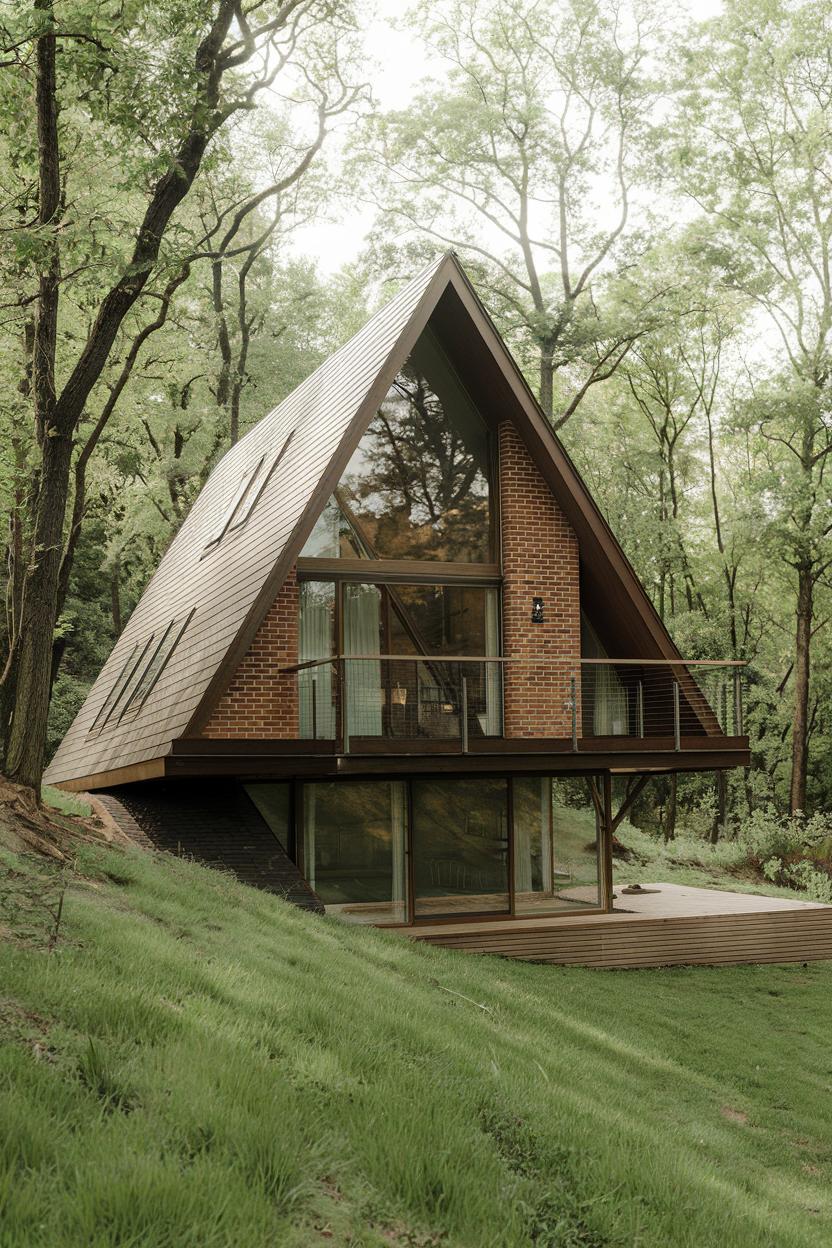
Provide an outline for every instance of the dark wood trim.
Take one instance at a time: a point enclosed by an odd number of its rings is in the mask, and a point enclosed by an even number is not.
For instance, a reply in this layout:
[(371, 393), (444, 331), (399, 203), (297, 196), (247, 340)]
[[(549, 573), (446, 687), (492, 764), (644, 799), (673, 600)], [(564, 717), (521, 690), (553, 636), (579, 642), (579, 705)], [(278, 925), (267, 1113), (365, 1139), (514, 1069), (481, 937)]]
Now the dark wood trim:
[(612, 789), (610, 772), (605, 772), (602, 779), (603, 790), (602, 817), (598, 831), (599, 878), (602, 908), (610, 913), (613, 908), (612, 818)]
[[(258, 752), (253, 741), (249, 753), (176, 754), (166, 757), (164, 770), (152, 773), (171, 777), (198, 776), (237, 777), (241, 779), (366, 777), (383, 776), (406, 778), (411, 775), (479, 775), (498, 774), (577, 775), (608, 770), (613, 774), (624, 775), (635, 773), (666, 774), (675, 771), (710, 771), (751, 765), (748, 752), (715, 750), (684, 753), (646, 752), (629, 756), (624, 760), (620, 755), (580, 753), (510, 753), (486, 755), (452, 753), (441, 755), (353, 755)], [(104, 773), (72, 782), (74, 788), (104, 787), (147, 777), (130, 774), (133, 769), (123, 769), (118, 773)], [(113, 774), (124, 775), (124, 779), (99, 779)]]
[(518, 405), (517, 415), (522, 413), (521, 428), (525, 430), (528, 449), (570, 520), (582, 546), (587, 542), (601, 553), (612, 570), (623, 583), (659, 656), (667, 658), (682, 659), (626, 555), (600, 512), (582, 478), (554, 432), (469, 280), (459, 265), (455, 264), (450, 272), (448, 283), (478, 330), (502, 376)]
[(79, 792), (112, 787), (145, 780), (163, 777), (166, 773), (166, 759), (161, 757), (114, 769), (89, 774), (75, 779), (62, 781), (54, 786), (66, 791)]
[(183, 755), (188, 757), (222, 755), (286, 755), (294, 757), (301, 755), (335, 755), (335, 741), (326, 739), (295, 739), (283, 740), (275, 739), (182, 737), (174, 742), (171, 752), (172, 756)]
[(336, 559), (298, 558), (296, 565), (298, 580), (333, 581), (384, 584), (462, 584), (474, 586), (499, 587), (502, 581), (499, 565), (495, 563), (475, 564), (419, 560), (369, 559), (340, 558)]

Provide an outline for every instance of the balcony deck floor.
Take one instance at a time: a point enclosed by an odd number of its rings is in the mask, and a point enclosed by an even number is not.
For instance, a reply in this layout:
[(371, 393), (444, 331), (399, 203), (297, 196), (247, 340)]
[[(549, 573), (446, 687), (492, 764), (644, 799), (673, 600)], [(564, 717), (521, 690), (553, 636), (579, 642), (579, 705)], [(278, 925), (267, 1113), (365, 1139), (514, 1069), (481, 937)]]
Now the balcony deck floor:
[[(484, 920), (424, 925), (402, 930), (412, 939), (459, 950), (550, 963), (623, 968), (696, 964), (705, 965), (802, 961), (832, 959), (832, 906), (792, 899), (722, 891), (662, 882), (647, 884), (643, 895), (624, 895), (619, 887), (614, 912), (533, 918)], [(580, 890), (574, 890), (576, 900), (580, 900)]]

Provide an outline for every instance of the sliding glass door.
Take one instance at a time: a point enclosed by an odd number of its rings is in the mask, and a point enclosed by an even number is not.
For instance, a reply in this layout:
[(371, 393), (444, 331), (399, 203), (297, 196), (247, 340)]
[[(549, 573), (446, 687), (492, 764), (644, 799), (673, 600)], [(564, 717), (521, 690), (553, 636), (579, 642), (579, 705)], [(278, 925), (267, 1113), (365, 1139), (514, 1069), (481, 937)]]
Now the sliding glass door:
[(510, 912), (508, 782), (504, 779), (478, 778), (474, 779), (416, 779), (412, 780), (412, 867), (414, 916), (418, 918), (443, 917), (470, 914), (506, 913)]

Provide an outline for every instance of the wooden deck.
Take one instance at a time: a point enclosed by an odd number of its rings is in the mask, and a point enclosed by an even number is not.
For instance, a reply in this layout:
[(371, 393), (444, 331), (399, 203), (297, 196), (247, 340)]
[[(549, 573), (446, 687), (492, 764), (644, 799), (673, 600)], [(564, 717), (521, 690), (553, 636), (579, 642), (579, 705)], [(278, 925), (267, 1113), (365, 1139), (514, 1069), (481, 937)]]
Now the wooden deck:
[(624, 895), (618, 887), (614, 912), (522, 919), (433, 924), (406, 929), (406, 934), (412, 939), (473, 953), (489, 954), (537, 962), (583, 965), (602, 968), (631, 968), (694, 964), (705, 965), (786, 962), (832, 959), (832, 906), (784, 898), (725, 892), (666, 883), (646, 884), (643, 896)]

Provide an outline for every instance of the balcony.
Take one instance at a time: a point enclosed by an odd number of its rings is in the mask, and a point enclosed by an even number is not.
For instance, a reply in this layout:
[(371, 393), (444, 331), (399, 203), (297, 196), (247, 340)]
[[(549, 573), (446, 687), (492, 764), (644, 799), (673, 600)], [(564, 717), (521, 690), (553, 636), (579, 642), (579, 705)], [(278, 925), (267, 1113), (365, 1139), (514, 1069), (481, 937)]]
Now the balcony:
[(308, 661), (282, 670), (295, 684), (299, 741), (340, 754), (500, 754), (520, 751), (586, 754), (658, 751), (682, 754), (718, 750), (747, 750), (743, 732), (743, 664), (735, 662), (626, 659), (586, 659), (576, 663), (540, 658), (447, 657), (371, 655), (341, 655), (328, 659)]

